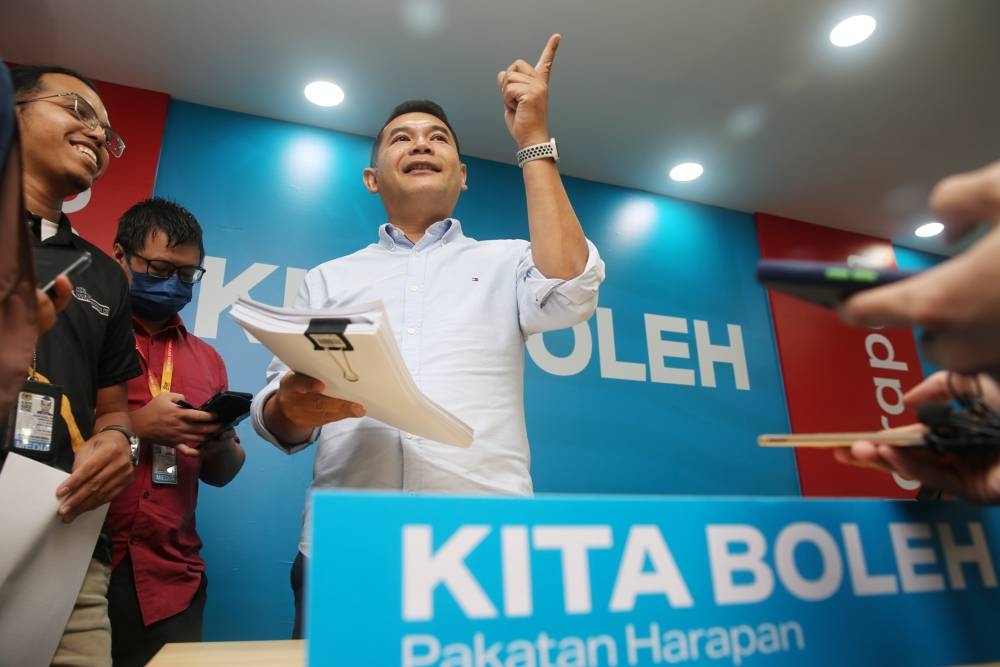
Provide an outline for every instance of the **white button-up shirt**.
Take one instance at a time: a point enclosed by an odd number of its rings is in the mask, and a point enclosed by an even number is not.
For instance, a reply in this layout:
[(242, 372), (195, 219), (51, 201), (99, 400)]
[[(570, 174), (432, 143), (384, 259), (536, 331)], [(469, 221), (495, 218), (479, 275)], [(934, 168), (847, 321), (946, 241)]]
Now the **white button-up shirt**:
[[(313, 309), (336, 308), (382, 300), (403, 357), (416, 384), (426, 395), (475, 429), (475, 440), (467, 450), (414, 436), (370, 418), (348, 419), (324, 425), (308, 442), (288, 449), (263, 426), (262, 407), (288, 369), (276, 357), (267, 368), (268, 385), (253, 399), (252, 416), (256, 432), (285, 451), (295, 452), (318, 440), (311, 488), (355, 488), (483, 494), (528, 495), (533, 491), (523, 401), (524, 342), (530, 334), (569, 327), (590, 317), (596, 308), (599, 285), (604, 279), (604, 265), (595, 247), (588, 241), (589, 256), (583, 273), (572, 280), (548, 279), (535, 267), (527, 240), (477, 241), (463, 235), (459, 220), (447, 219), (433, 224), (415, 246), (400, 231), (387, 223), (380, 228), (379, 241), (355, 253), (325, 263), (308, 272), (297, 295), (296, 307)], [(308, 555), (306, 532), (299, 548)]]

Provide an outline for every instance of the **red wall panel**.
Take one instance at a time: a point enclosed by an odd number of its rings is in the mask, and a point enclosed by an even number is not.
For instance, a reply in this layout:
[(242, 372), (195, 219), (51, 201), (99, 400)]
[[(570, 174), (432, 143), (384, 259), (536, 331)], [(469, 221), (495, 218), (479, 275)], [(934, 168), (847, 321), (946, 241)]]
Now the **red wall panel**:
[[(120, 159), (111, 158), (109, 167), (103, 176), (88, 192), (68, 201), (65, 208), (77, 233), (110, 253), (119, 217), (131, 205), (152, 195), (163, 135), (169, 98), (167, 94), (97, 81), (97, 85), (102, 99), (108, 111), (110, 123), (126, 142), (126, 150)], [(86, 202), (83, 208), (78, 208), (82, 202)]]
[[(844, 325), (832, 311), (772, 290), (768, 291), (792, 429), (795, 433), (876, 430), (886, 426), (899, 426), (916, 420), (914, 414), (901, 411), (900, 393), (920, 382), (922, 375), (914, 337), (910, 330), (881, 330), (861, 329)], [(891, 243), (879, 239), (764, 214), (756, 214), (757, 231), (762, 259), (805, 259), (842, 262), (862, 258), (895, 265)], [(884, 473), (845, 466), (835, 461), (830, 450), (796, 450), (802, 493), (806, 496), (852, 496), (913, 497), (916, 491), (905, 489)]]

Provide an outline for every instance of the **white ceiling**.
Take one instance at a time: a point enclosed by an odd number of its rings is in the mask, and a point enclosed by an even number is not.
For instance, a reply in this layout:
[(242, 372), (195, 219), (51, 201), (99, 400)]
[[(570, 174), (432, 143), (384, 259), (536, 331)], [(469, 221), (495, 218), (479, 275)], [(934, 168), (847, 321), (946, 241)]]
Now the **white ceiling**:
[[(514, 146), (503, 124), (495, 74), (518, 56), (533, 63), (551, 32), (563, 33), (551, 80), (550, 130), (558, 139), (565, 174), (745, 211), (762, 211), (891, 239), (904, 245), (941, 253), (950, 252), (941, 242), (916, 240), (911, 230), (931, 217), (925, 201), (931, 186), (943, 175), (980, 166), (1000, 156), (1000, 0), (371, 0), (364, 2), (309, 0), (4, 0), (0, 5), (0, 55), (15, 62), (63, 64), (102, 80), (166, 92), (177, 99), (372, 137), (395, 102), (423, 96), (443, 103), (468, 155), (511, 163)], [(872, 14), (880, 24), (872, 39), (848, 50), (832, 47), (826, 37), (836, 21), (857, 13)], [(333, 79), (346, 90), (346, 102), (330, 110), (311, 106), (301, 94), (305, 83), (318, 78)], [(698, 181), (678, 185), (665, 177), (670, 165), (687, 160), (702, 161), (707, 173)]]

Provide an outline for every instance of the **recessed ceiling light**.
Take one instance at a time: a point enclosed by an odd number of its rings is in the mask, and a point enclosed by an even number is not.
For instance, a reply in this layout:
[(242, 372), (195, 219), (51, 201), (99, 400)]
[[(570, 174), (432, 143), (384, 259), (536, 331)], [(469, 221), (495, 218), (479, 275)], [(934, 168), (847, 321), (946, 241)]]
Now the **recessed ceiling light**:
[(337, 85), (331, 82), (322, 80), (312, 82), (305, 87), (304, 94), (309, 101), (319, 106), (330, 107), (338, 105), (344, 100), (345, 95), (343, 90)]
[(873, 17), (866, 15), (857, 15), (839, 22), (831, 32), (829, 38), (832, 44), (839, 47), (848, 47), (856, 45), (864, 41), (874, 33), (877, 24)]
[(702, 175), (704, 170), (701, 164), (694, 162), (688, 162), (674, 166), (669, 173), (670, 178), (678, 182), (686, 182), (694, 180), (698, 178)]
[(936, 236), (942, 232), (945, 226), (942, 223), (934, 221), (922, 225), (915, 230), (915, 235), (924, 238)]

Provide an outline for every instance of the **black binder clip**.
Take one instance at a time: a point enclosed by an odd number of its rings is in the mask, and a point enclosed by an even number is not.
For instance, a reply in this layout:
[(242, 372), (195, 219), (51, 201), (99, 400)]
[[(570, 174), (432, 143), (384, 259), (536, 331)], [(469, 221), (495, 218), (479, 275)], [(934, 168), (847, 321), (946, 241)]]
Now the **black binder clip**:
[(356, 382), (360, 379), (351, 366), (350, 361), (346, 353), (354, 349), (345, 334), (346, 329), (351, 320), (344, 318), (313, 318), (304, 334), (310, 340), (317, 351), (326, 351), (340, 368), (346, 381), (351, 382)]
[(981, 452), (985, 450), (1000, 450), (1000, 413), (993, 409), (982, 400), (982, 390), (977, 379), (974, 379), (974, 388), (972, 393), (959, 392), (955, 390), (952, 373), (948, 375), (948, 385), (957, 407), (949, 403), (932, 403), (922, 406), (918, 412), (918, 420), (930, 428), (924, 436), (925, 443), (932, 449), (939, 452)]

